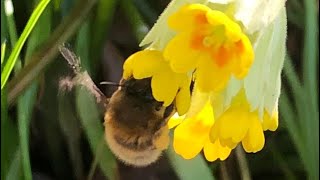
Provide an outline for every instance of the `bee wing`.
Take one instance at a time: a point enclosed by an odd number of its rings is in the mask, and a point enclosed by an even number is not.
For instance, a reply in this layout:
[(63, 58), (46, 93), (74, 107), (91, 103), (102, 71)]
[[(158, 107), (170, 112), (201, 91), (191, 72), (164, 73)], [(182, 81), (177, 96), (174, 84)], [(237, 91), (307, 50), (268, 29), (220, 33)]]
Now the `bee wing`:
[[(66, 79), (68, 80), (67, 83), (61, 83), (59, 84), (61, 85), (66, 84), (68, 85), (68, 89), (71, 90), (74, 85), (80, 85), (84, 87), (93, 95), (94, 95), (98, 103), (101, 103), (106, 107), (108, 100), (108, 99), (101, 91), (96, 85), (91, 78), (87, 71), (81, 72), (81, 66), (80, 59), (76, 56), (74, 52), (73, 52), (69, 49), (68, 49), (64, 44), (59, 47), (59, 50), (62, 55), (68, 63), (73, 70), (75, 75), (75, 77), (73, 77), (70, 81), (70, 78), (64, 78), (63, 82), (66, 82)], [(60, 88), (63, 89), (63, 87)]]
[(59, 46), (59, 50), (62, 55), (67, 61), (68, 63), (74, 71), (75, 75), (76, 74), (80, 73), (81, 69), (81, 63), (80, 58), (79, 58), (74, 54), (76, 53), (74, 53), (63, 44), (64, 45)]

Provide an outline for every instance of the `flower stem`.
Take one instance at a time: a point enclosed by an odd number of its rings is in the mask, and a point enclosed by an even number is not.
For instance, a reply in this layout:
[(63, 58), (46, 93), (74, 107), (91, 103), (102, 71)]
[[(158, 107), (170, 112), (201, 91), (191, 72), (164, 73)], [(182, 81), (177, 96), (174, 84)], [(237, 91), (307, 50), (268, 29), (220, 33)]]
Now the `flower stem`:
[(250, 172), (249, 169), (248, 164), (246, 159), (244, 150), (243, 150), (242, 146), (238, 146), (235, 150), (236, 155), (238, 163), (240, 169), (241, 179), (244, 180), (251, 180)]

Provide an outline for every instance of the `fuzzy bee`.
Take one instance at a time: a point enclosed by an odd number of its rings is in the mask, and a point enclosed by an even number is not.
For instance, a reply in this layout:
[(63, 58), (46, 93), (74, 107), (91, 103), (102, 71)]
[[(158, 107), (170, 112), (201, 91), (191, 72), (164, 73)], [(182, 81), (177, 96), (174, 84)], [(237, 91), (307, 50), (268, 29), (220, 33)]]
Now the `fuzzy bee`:
[(105, 132), (105, 139), (111, 150), (117, 158), (126, 164), (140, 167), (149, 165), (157, 160), (160, 156), (163, 150), (166, 149), (169, 143), (169, 130), (166, 124), (168, 119), (174, 114), (175, 110), (173, 103), (167, 107), (163, 106), (163, 103), (155, 100), (152, 94), (151, 83), (151, 79), (149, 78), (139, 80), (132, 78), (126, 80), (122, 79), (118, 85), (118, 89), (113, 94), (110, 98), (106, 98), (104, 94), (98, 89), (86, 71), (82, 72), (81, 71), (80, 61), (74, 53), (64, 46), (59, 47), (61, 53), (67, 61), (76, 75), (72, 78), (66, 78), (60, 81), (60, 87), (66, 89), (71, 90), (74, 85), (81, 85), (87, 88), (96, 98), (98, 102), (102, 102), (105, 106), (105, 114), (104, 118)]

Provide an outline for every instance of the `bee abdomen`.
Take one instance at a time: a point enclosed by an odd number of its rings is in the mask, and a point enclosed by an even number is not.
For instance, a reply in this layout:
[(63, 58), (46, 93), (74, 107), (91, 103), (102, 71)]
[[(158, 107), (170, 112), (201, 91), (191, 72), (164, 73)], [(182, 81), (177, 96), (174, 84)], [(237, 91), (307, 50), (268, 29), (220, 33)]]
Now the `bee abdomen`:
[(142, 150), (151, 149), (155, 149), (153, 142), (151, 138), (143, 138), (139, 136), (131, 137), (125, 139), (125, 138), (118, 136), (120, 135), (114, 134), (114, 137), (115, 141), (124, 147), (128, 149), (135, 150)]
[[(120, 160), (126, 164), (135, 166), (142, 167), (146, 166), (156, 161), (160, 156), (163, 150), (164, 149), (158, 148), (156, 146), (151, 139), (142, 143), (140, 138), (140, 141), (136, 141), (134, 137), (133, 139), (135, 140), (125, 141), (117, 136), (114, 128), (109, 124), (108, 124), (104, 127), (106, 128), (105, 133), (106, 140), (109, 146), (109, 147), (115, 156)], [(157, 144), (157, 142), (154, 143)]]

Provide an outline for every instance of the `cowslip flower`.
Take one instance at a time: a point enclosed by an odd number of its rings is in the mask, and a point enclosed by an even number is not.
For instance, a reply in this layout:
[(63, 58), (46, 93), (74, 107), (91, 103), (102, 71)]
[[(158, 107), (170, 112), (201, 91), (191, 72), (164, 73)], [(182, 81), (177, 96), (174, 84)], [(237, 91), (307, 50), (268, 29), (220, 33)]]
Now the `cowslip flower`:
[[(223, 147), (233, 149), (241, 142), (246, 152), (257, 152), (263, 148), (265, 141), (263, 131), (268, 130), (275, 131), (278, 125), (278, 101), (280, 94), (281, 80), (280, 76), (284, 59), (286, 32), (286, 25), (285, 0), (270, 1), (220, 0), (203, 1), (198, 0), (172, 1), (140, 45), (149, 44), (149, 48), (164, 51), (164, 56), (169, 63), (172, 70), (179, 73), (184, 72), (189, 73), (195, 71), (195, 87), (191, 98), (198, 101), (191, 101), (190, 108), (181, 123), (176, 121), (178, 134), (175, 129), (174, 142), (176, 152), (186, 158), (191, 158), (204, 148), (204, 152), (208, 152), (205, 147), (208, 139), (213, 144), (217, 142)], [(229, 47), (234, 56), (241, 57), (239, 61), (233, 61), (233, 58), (212, 58), (222, 54), (219, 47), (223, 47), (220, 35), (214, 39), (207, 38), (211, 28), (206, 26), (215, 20), (224, 25), (221, 31), (218, 27), (214, 33), (222, 35), (222, 39), (227, 38)], [(235, 39), (243, 41), (243, 34), (249, 39), (253, 49), (253, 54), (250, 53), (250, 48), (248, 44), (243, 54), (239, 53), (233, 36), (226, 36), (227, 32), (233, 29), (238, 32)], [(182, 150), (190, 148), (185, 137), (199, 137), (197, 126), (206, 133), (201, 134), (202, 140), (198, 142), (197, 149), (190, 153)], [(204, 116), (197, 118), (202, 111), (209, 98), (214, 116)], [(221, 13), (225, 22), (221, 22), (210, 16), (213, 11)], [(200, 45), (193, 49), (189, 42), (196, 42), (201, 39)], [(202, 64), (206, 71), (202, 75), (196, 74)], [(209, 50), (203, 47), (213, 42), (218, 43)], [(196, 7), (191, 5), (195, 2), (206, 6)], [(239, 28), (225, 28), (232, 25), (239, 27), (241, 31), (236, 30)], [(192, 27), (192, 23), (198, 23), (199, 26)], [(193, 13), (184, 13), (189, 8)], [(219, 63), (225, 65), (229, 65), (219, 67)], [(185, 58), (186, 54), (191, 56)], [(207, 35), (204, 39), (202, 35)], [(250, 57), (255, 58), (250, 61)], [(200, 28), (203, 24), (205, 27)], [(188, 45), (188, 49), (184, 48)]]
[(275, 20), (258, 35), (256, 46), (254, 47), (256, 56), (255, 62), (246, 77), (242, 80), (232, 79), (226, 89), (219, 94), (215, 93), (211, 93), (212, 102), (215, 112), (216, 123), (211, 130), (210, 137), (212, 141), (219, 139), (222, 144), (226, 144), (229, 148), (234, 148), (240, 141), (247, 152), (255, 152), (259, 151), (263, 148), (265, 141), (263, 131), (269, 130), (274, 131), (278, 128), (278, 100), (280, 95), (281, 81), (281, 74), (285, 53), (286, 25), (286, 18), (285, 9), (282, 8)]
[(231, 103), (229, 108), (219, 116), (216, 116), (217, 118), (216, 124), (212, 126), (210, 133), (210, 137), (213, 142), (218, 140), (224, 145), (232, 149), (235, 148), (238, 143), (241, 142), (246, 152), (255, 152), (259, 151), (263, 148), (265, 141), (263, 130), (270, 130), (275, 131), (278, 125), (278, 115), (276, 110), (271, 117), (266, 111), (261, 118), (256, 110), (251, 112), (250, 105), (247, 100), (243, 88), (233, 99)]
[(151, 78), (151, 83), (152, 93), (154, 97), (157, 101), (162, 102), (164, 106), (169, 106), (175, 99), (175, 105), (177, 110), (180, 115), (185, 114), (189, 107), (190, 103), (190, 88), (191, 78), (186, 74), (180, 73), (176, 73), (171, 70), (168, 63), (164, 59), (161, 52), (156, 50), (144, 50), (136, 53), (130, 56), (125, 62), (123, 68), (123, 78), (127, 79), (131, 77), (138, 79)]
[[(174, 131), (174, 137), (173, 146), (176, 153), (180, 155), (185, 159), (189, 159), (193, 158), (203, 149), (205, 157), (209, 161), (214, 161), (218, 159), (225, 160), (229, 155), (231, 151), (229, 147), (221, 145), (219, 138), (212, 143), (209, 138), (209, 133), (211, 128), (214, 123), (214, 115), (212, 107), (210, 104), (210, 101), (207, 101), (201, 111), (191, 117), (185, 118), (185, 116), (179, 116), (176, 114), (169, 120), (168, 124), (169, 128), (173, 128), (178, 125), (178, 126)], [(190, 131), (195, 133), (189, 133)]]
[(195, 78), (198, 84), (199, 89), (206, 92), (215, 91), (223, 89), (230, 78), (231, 74), (238, 78), (243, 78), (247, 73), (253, 61), (253, 50), (250, 42), (247, 36), (242, 31), (239, 25), (230, 19), (227, 15), (220, 11), (213, 10), (206, 6), (201, 4), (190, 4), (182, 7), (175, 13), (170, 16), (168, 20), (169, 27), (175, 30), (178, 34), (171, 40), (170, 40), (164, 50), (164, 56), (170, 63), (172, 69), (176, 72), (184, 73), (195, 70)]

